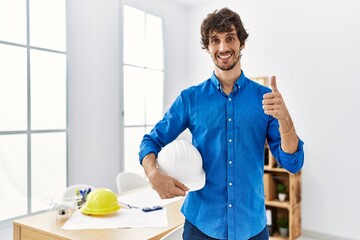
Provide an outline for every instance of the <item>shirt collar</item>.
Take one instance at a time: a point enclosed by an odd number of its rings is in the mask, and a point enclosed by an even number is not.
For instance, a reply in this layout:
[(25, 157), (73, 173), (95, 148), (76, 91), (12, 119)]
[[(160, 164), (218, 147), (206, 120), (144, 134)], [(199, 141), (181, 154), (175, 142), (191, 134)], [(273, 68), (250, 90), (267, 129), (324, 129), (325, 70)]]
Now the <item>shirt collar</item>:
[[(242, 69), (241, 74), (234, 84), (234, 92), (237, 92), (240, 88), (245, 86), (246, 78), (246, 77), (243, 70)], [(214, 85), (217, 89), (218, 91), (222, 91), (221, 83), (220, 82), (216, 76), (214, 70), (211, 77), (211, 80)]]

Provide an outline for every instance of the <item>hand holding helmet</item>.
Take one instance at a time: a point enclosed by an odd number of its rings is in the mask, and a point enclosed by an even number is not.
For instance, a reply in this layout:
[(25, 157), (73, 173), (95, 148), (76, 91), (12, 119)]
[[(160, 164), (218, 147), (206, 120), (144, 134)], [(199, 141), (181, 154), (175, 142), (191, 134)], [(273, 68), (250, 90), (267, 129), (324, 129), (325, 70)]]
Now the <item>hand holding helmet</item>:
[[(160, 198), (164, 199), (171, 198), (179, 196), (185, 196), (187, 191), (189, 190), (185, 185), (174, 178), (168, 175), (168, 174), (154, 166), (154, 167), (150, 168), (153, 170), (148, 171), (147, 174), (149, 180), (152, 185), (153, 189), (156, 190), (160, 197)], [(150, 158), (154, 158), (148, 162), (151, 163), (155, 163), (156, 162), (154, 153), (150, 155), (147, 156)]]
[(154, 168), (150, 171), (147, 172), (148, 177), (154, 188), (159, 194), (161, 198), (169, 198), (179, 196), (184, 196), (186, 191), (196, 191), (204, 187), (205, 183), (205, 173), (202, 167), (202, 158), (199, 152), (192, 144), (185, 140), (175, 140), (164, 147), (158, 154), (157, 163), (158, 169)]

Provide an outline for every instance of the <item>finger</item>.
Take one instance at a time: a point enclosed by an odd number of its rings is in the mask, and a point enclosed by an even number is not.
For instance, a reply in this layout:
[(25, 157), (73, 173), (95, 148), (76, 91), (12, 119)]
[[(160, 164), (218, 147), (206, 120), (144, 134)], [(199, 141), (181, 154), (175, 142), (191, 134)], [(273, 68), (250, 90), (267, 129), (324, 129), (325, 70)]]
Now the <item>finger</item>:
[(275, 105), (263, 105), (263, 109), (266, 110), (272, 110), (279, 109), (279, 107)]
[(159, 192), (158, 193), (161, 199), (166, 199), (175, 197), (180, 196), (184, 196), (186, 195), (186, 191), (184, 191), (178, 187), (176, 186), (172, 186), (172, 187), (165, 191)]
[(175, 186), (179, 188), (184, 191), (188, 191), (189, 189), (186, 185), (177, 180), (175, 180)]
[(271, 91), (270, 93), (267, 93), (263, 95), (263, 99), (270, 99), (274, 97), (274, 95)]
[(175, 186), (173, 187), (167, 191), (162, 193), (160, 196), (162, 198), (171, 198), (180, 196), (184, 196), (186, 195), (186, 191), (184, 191), (181, 189)]
[(272, 90), (272, 92), (279, 92), (277, 87), (276, 80), (276, 76), (272, 76), (271, 78), (271, 82), (270, 82)]
[(264, 110), (264, 113), (268, 115), (273, 116), (275, 119), (278, 114), (278, 111), (276, 110)]
[(265, 98), (262, 100), (262, 104), (265, 105), (281, 105), (281, 99), (275, 98)]
[(183, 190), (177, 187), (172, 190), (174, 191), (171, 191), (172, 197), (183, 196), (187, 195), (186, 194), (186, 191)]
[(279, 97), (279, 94), (281, 93), (277, 92), (272, 91), (272, 92), (267, 93), (263, 95), (263, 99), (273, 99)]

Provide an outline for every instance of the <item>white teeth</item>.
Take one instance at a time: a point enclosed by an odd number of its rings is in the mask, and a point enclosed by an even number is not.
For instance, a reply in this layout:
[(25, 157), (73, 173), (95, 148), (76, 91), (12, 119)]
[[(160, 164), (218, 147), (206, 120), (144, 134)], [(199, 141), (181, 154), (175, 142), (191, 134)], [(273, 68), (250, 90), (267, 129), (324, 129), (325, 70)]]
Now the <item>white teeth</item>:
[(218, 57), (222, 59), (228, 58), (232, 55), (231, 54), (227, 54), (225, 55), (218, 55)]

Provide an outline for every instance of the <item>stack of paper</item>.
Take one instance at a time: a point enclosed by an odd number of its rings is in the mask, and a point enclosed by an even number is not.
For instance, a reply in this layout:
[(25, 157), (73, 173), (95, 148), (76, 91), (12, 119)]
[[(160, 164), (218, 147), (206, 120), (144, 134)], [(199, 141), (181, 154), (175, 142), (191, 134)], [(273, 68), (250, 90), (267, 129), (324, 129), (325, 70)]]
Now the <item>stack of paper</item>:
[(140, 227), (138, 228), (149, 227), (168, 227), (167, 214), (165, 209), (149, 212), (144, 212), (140, 209), (129, 209), (121, 208), (120, 210), (113, 214), (101, 216), (93, 216), (82, 214), (78, 209), (61, 228), (63, 229), (71, 230), (80, 229), (99, 229), (122, 228), (133, 228)]

